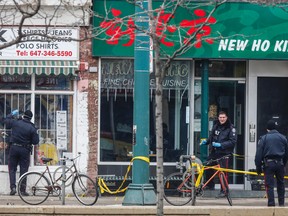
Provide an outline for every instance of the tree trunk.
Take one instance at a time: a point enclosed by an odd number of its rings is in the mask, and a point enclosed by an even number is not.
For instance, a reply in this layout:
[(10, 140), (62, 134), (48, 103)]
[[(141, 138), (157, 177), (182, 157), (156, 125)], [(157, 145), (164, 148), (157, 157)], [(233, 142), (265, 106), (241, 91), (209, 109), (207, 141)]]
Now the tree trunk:
[(156, 88), (155, 94), (156, 104), (155, 108), (156, 128), (156, 151), (157, 165), (156, 169), (157, 177), (157, 214), (158, 216), (162, 216), (163, 214), (163, 198), (164, 194), (163, 177), (163, 128), (162, 124), (163, 120), (162, 115), (162, 92), (163, 94), (162, 77), (161, 72), (162, 72), (160, 64), (161, 63), (160, 56), (160, 45), (158, 41), (154, 39), (153, 43), (154, 43), (155, 62), (155, 66)]

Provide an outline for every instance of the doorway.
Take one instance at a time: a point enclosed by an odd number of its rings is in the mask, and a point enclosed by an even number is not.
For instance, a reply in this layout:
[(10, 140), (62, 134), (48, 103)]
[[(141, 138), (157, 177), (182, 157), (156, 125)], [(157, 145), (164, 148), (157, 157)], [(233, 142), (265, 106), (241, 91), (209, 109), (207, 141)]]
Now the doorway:
[[(244, 155), (244, 132), (245, 112), (245, 83), (240, 82), (236, 81), (227, 81), (211, 81), (209, 84), (209, 117), (210, 127), (209, 132), (212, 128), (213, 122), (217, 118), (216, 113), (211, 115), (211, 111), (213, 112), (213, 108), (210, 107), (217, 107), (217, 113), (220, 111), (225, 111), (228, 115), (229, 119), (236, 129), (237, 133), (237, 142), (233, 152), (237, 154), (229, 160), (229, 168), (231, 168), (239, 170), (243, 170), (244, 166), (243, 159), (242, 155)], [(243, 175), (239, 175), (235, 173), (229, 173), (229, 182), (235, 184), (241, 184), (244, 182)], [(237, 157), (236, 155), (241, 155)]]
[[(228, 115), (231, 122), (235, 126), (237, 133), (237, 143), (235, 147), (234, 152), (237, 156), (232, 157), (229, 162), (229, 168), (241, 170), (245, 169), (244, 168), (244, 162), (243, 157), (245, 150), (244, 140), (245, 136), (245, 96), (245, 91), (246, 87), (245, 82), (234, 80), (217, 80), (209, 79), (209, 111), (208, 115), (209, 119), (209, 133), (210, 133), (215, 120), (217, 120), (217, 116), (219, 111), (225, 111)], [(194, 145), (195, 153), (199, 158), (201, 154), (199, 144), (201, 136), (200, 138), (201, 133), (200, 129), (201, 107), (201, 101), (202, 97), (201, 92), (195, 90), (194, 103), (195, 108), (194, 121)], [(232, 173), (229, 176), (229, 183), (238, 184), (243, 184), (244, 180), (243, 175)], [(195, 84), (196, 87), (200, 85), (196, 79)]]
[(268, 120), (273, 119), (278, 122), (278, 128), (277, 130), (281, 133), (286, 136), (288, 135), (288, 99), (287, 101), (288, 95), (288, 87), (287, 85), (288, 81), (288, 77), (258, 77), (257, 101), (257, 120), (258, 130), (257, 128), (258, 140), (261, 135), (266, 134), (266, 124)]

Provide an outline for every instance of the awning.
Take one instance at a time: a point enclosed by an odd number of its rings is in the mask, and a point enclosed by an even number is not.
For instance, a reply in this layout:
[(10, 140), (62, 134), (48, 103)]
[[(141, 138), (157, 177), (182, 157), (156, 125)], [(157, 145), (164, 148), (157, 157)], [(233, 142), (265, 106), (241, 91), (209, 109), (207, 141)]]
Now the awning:
[(19, 75), (26, 74), (30, 75), (34, 73), (37, 75), (45, 74), (46, 75), (61, 75), (59, 74), (68, 75), (75, 75), (75, 71), (79, 68), (78, 67), (77, 61), (36, 61), (6, 60), (2, 60), (4, 61), (0, 61), (0, 75), (8, 74), (12, 75), (17, 74)]

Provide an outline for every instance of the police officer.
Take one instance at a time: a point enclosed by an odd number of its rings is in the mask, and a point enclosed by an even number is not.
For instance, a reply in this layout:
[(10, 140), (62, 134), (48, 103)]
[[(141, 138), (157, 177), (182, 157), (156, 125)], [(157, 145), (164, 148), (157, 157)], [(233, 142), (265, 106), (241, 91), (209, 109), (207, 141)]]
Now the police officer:
[[(14, 110), (11, 114), (10, 113), (4, 121), (2, 121), (6, 124), (6, 128), (12, 130), (10, 140), (11, 144), (9, 154), (9, 162), (8, 167), (9, 169), (10, 187), (11, 190), (10, 195), (16, 195), (16, 176), (17, 166), (20, 165), (20, 176), (27, 172), (29, 167), (30, 159), (30, 154), (32, 150), (32, 144), (37, 145), (39, 142), (39, 138), (37, 130), (31, 120), (33, 116), (32, 112), (29, 110), (25, 111), (21, 119), (16, 119), (12, 117), (19, 114), (18, 110)], [(23, 195), (30, 195), (26, 191), (26, 185), (24, 185), (19, 189)]]
[(262, 171), (262, 167), (264, 167), (265, 183), (267, 194), (268, 202), (268, 206), (275, 206), (274, 193), (274, 176), (275, 174), (277, 184), (278, 202), (279, 206), (284, 206), (285, 198), (284, 172), (284, 168), (287, 162), (288, 156), (288, 146), (286, 137), (278, 132), (276, 129), (276, 122), (273, 120), (269, 120), (267, 123), (267, 134), (261, 137), (258, 143), (255, 159), (255, 163), (257, 172), (260, 175)]
[[(218, 120), (215, 121), (209, 137), (206, 141), (204, 138), (201, 142), (201, 145), (207, 145), (209, 144), (210, 153), (207, 159), (208, 161), (212, 159), (213, 160), (218, 159), (233, 152), (235, 145), (237, 141), (237, 137), (236, 130), (233, 125), (228, 118), (226, 112), (222, 111), (221, 110), (218, 114)], [(226, 168), (228, 167), (228, 158), (223, 158), (219, 160), (219, 162), (220, 166)], [(216, 171), (212, 169), (208, 169), (206, 172), (206, 179), (209, 179), (215, 172)], [(213, 180), (213, 178), (207, 185), (207, 189), (214, 190), (215, 188), (215, 184)], [(211, 166), (216, 164), (216, 162), (214, 163), (210, 163)], [(220, 190), (220, 194), (217, 196), (222, 196), (222, 195)]]

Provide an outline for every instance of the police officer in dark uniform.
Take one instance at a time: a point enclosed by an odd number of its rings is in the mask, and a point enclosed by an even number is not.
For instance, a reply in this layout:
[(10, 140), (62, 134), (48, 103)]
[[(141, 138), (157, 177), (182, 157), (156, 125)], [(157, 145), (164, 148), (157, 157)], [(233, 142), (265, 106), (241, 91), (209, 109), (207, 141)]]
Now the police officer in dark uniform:
[[(7, 116), (8, 117), (2, 121), (6, 124), (6, 128), (11, 129), (11, 135), (10, 140), (11, 144), (9, 154), (9, 162), (8, 167), (9, 169), (10, 187), (11, 190), (10, 195), (16, 195), (16, 176), (17, 166), (20, 165), (20, 176), (27, 172), (29, 167), (30, 159), (30, 154), (32, 150), (32, 145), (35, 145), (39, 143), (39, 136), (37, 130), (31, 120), (33, 116), (32, 112), (29, 110), (25, 111), (21, 119), (14, 119), (13, 116), (18, 114), (18, 110), (14, 110), (12, 113)], [(23, 195), (30, 195), (26, 191), (26, 185), (23, 185), (20, 190)]]
[[(237, 137), (236, 130), (233, 125), (228, 118), (227, 114), (223, 111), (218, 112), (218, 120), (215, 121), (209, 137), (206, 141), (204, 138), (201, 142), (201, 145), (208, 145), (209, 143), (209, 147), (210, 153), (207, 159), (208, 160), (213, 160), (218, 159), (226, 155), (228, 155), (232, 153), (236, 144), (237, 140)], [(224, 158), (218, 161), (221, 167), (226, 168), (228, 167), (228, 158)], [(210, 169), (206, 171), (206, 179), (209, 179), (215, 172), (215, 170), (211, 169)], [(207, 189), (214, 190), (215, 188), (215, 184), (213, 180), (213, 178), (207, 185)], [(208, 164), (212, 166), (216, 164), (216, 161), (215, 163)], [(221, 190), (219, 196), (221, 196), (221, 194)]]
[(258, 143), (255, 159), (255, 163), (257, 172), (260, 175), (262, 171), (262, 167), (264, 168), (265, 182), (268, 200), (268, 206), (275, 206), (274, 193), (274, 176), (275, 174), (277, 184), (278, 202), (279, 206), (284, 206), (285, 200), (284, 169), (287, 162), (288, 156), (288, 149), (287, 138), (276, 130), (276, 122), (273, 120), (269, 120), (267, 123), (267, 134), (261, 137)]

